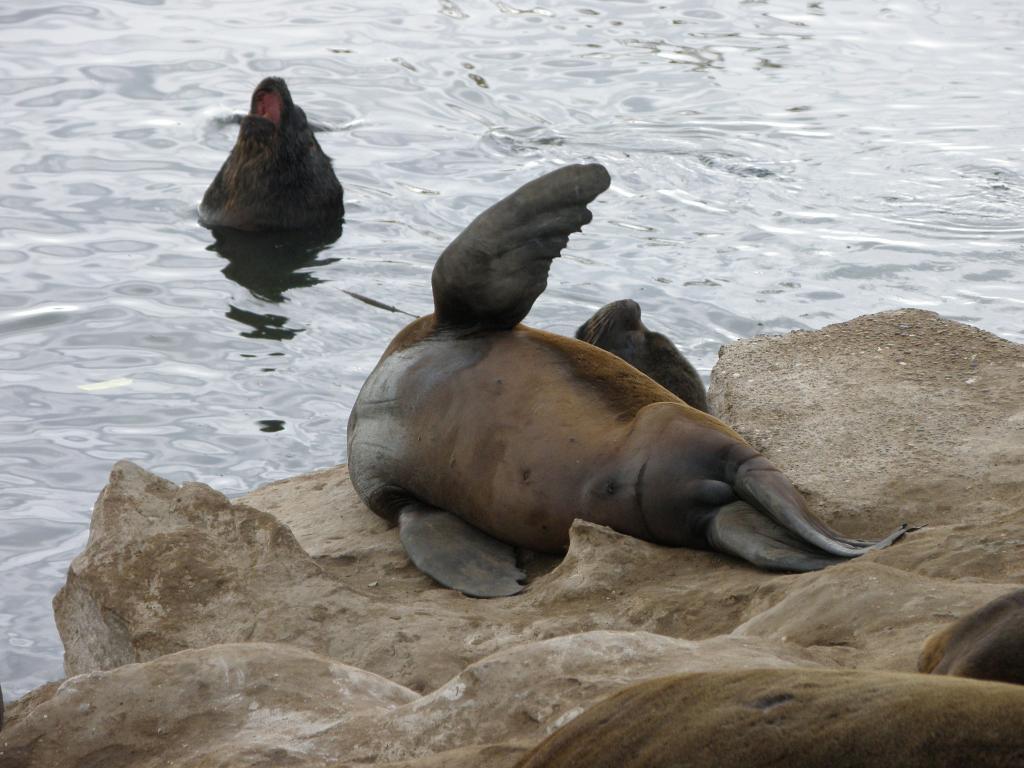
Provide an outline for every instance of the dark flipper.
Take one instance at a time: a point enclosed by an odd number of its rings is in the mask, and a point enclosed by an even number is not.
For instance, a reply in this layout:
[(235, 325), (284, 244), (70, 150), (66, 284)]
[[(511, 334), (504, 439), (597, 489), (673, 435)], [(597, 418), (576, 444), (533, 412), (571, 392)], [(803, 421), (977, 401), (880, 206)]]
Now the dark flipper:
[(513, 547), (495, 539), (450, 513), (421, 503), (410, 503), (399, 514), (399, 534), (401, 542), (412, 562), (422, 571), (443, 585), (474, 597), (496, 597), (516, 594), (525, 588), (519, 582), (525, 578), (525, 573), (518, 568)]
[(567, 244), (569, 235), (582, 229), (592, 218), (585, 206), (610, 186), (610, 178), (603, 165), (594, 164), (565, 166), (530, 182), (482, 213), (445, 249), (434, 268), (432, 280), (436, 318), (443, 324), (502, 329), (511, 328), (525, 318), (533, 303), (545, 288), (551, 262)]
[(809, 511), (803, 498), (781, 471), (761, 456), (755, 456), (739, 466), (733, 483), (736, 494), (742, 499), (763, 512), (774, 521), (806, 544), (829, 554), (847, 558), (861, 555), (868, 551), (887, 547), (906, 533), (908, 528), (905, 523), (879, 540), (865, 540), (843, 536), (817, 518)]
[(745, 502), (739, 501), (722, 507), (717, 511), (709, 524), (706, 534), (708, 542), (712, 549), (734, 555), (756, 566), (773, 571), (805, 572), (814, 571), (845, 561), (844, 557), (831, 555), (807, 545), (762, 513)]

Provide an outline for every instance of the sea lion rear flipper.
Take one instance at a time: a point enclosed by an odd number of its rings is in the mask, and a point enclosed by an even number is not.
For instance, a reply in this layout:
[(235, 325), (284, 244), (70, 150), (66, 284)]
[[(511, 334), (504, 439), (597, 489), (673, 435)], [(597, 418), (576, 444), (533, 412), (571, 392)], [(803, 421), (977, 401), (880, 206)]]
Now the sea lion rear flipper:
[(830, 554), (845, 557), (856, 557), (869, 551), (885, 548), (903, 536), (910, 528), (904, 523), (879, 540), (867, 540), (845, 536), (837, 532), (809, 511), (803, 498), (784, 474), (772, 465), (763, 456), (757, 455), (742, 463), (737, 469), (733, 484), (736, 494), (742, 499), (762, 511), (775, 522), (806, 544)]
[(807, 572), (821, 569), (845, 561), (845, 557), (832, 555), (814, 548), (801, 541), (775, 522), (745, 502), (738, 501), (719, 508), (709, 524), (706, 535), (708, 543), (714, 550), (734, 555), (761, 568), (774, 571)]
[(496, 597), (513, 595), (523, 590), (525, 585), (518, 583), (525, 578), (525, 573), (517, 567), (514, 548), (488, 535), (454, 515), (443, 510), (420, 503), (412, 503), (405, 506), (399, 514), (399, 537), (411, 561), (421, 570), (444, 586), (455, 589), (473, 597)]
[(550, 264), (567, 244), (569, 235), (582, 229), (592, 218), (586, 205), (609, 187), (610, 177), (605, 168), (598, 164), (565, 166), (528, 183), (481, 214), (446, 248), (435, 265), (432, 280), (436, 318), (443, 324), (497, 328), (512, 328), (526, 316), (535, 300), (545, 290)]

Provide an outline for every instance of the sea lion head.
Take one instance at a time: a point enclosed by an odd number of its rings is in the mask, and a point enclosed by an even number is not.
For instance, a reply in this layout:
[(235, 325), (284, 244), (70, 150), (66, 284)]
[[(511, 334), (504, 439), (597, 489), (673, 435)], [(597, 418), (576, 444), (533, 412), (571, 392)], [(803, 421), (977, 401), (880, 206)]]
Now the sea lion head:
[(1019, 589), (986, 604), (933, 634), (926, 640), (918, 660), (918, 672), (940, 674), (1020, 684), (1024, 684), (1024, 589)]
[(576, 331), (576, 338), (605, 349), (612, 347), (633, 349), (641, 343), (647, 330), (641, 321), (641, 310), (639, 304), (632, 300), (625, 299), (609, 303), (601, 308)]
[(576, 331), (576, 338), (615, 354), (663, 386), (692, 407), (708, 413), (705, 388), (698, 373), (680, 352), (672, 341), (662, 334), (648, 329), (641, 320), (641, 308), (637, 302), (628, 299), (612, 302), (602, 307)]
[(286, 82), (281, 77), (268, 77), (259, 83), (252, 94), (249, 113), (241, 121), (239, 141), (259, 145), (290, 143), (296, 139), (308, 141), (312, 136), (305, 114), (302, 109), (294, 104)]
[(237, 140), (228, 158), (204, 195), (200, 208), (200, 221), (207, 226), (256, 231), (297, 229), (318, 226), (332, 227), (339, 224), (344, 213), (343, 190), (333, 170), (331, 161), (321, 148), (303, 110), (294, 103), (287, 84), (281, 77), (267, 77), (257, 85), (251, 97), (249, 113), (242, 118)]

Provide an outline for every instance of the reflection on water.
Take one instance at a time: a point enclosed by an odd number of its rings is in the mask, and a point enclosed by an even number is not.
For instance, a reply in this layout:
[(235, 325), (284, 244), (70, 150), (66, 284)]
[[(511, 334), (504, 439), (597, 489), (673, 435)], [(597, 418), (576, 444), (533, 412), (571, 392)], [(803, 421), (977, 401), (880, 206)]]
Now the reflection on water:
[(260, 313), (245, 310), (233, 305), (229, 305), (226, 317), (250, 328), (241, 333), (242, 337), (254, 339), (266, 339), (280, 341), (292, 340), (296, 334), (300, 333), (305, 329), (287, 327), (288, 320), (286, 316), (269, 313)]
[[(1018, 0), (905, 0), (889, 3), (687, 0), (672, 4), (464, 0), (343, 4), (254, 0), (243, 7), (194, 0), (163, 4), (94, 0), (44, 6), (17, 0), (0, 13), (0, 83), (5, 115), (0, 130), (0, 499), (0, 678), (8, 698), (61, 674), (61, 654), (49, 603), (85, 540), (91, 506), (114, 460), (126, 457), (177, 481), (199, 480), (235, 495), (262, 483), (345, 460), (345, 420), (360, 385), (391, 337), (413, 316), (431, 311), (430, 271), (438, 254), (478, 213), (517, 186), (562, 163), (595, 160), (609, 167), (614, 185), (593, 207), (595, 219), (557, 262), (529, 323), (569, 335), (600, 306), (619, 297), (638, 300), (649, 324), (670, 335), (705, 376), (722, 343), (738, 337), (821, 325), (896, 306), (922, 306), (1024, 342), (1024, 147), (1019, 139), (1024, 108), (1024, 13)], [(345, 238), (297, 242), (212, 236), (196, 222), (196, 204), (235, 142), (235, 117), (258, 81), (270, 74), (283, 76), (319, 133), (346, 191)]]
[(323, 281), (309, 271), (299, 271), (328, 265), (337, 262), (338, 258), (317, 258), (320, 253), (341, 237), (342, 225), (338, 225), (322, 231), (256, 233), (222, 228), (213, 230), (215, 241), (206, 249), (216, 252), (230, 263), (221, 271), (225, 276), (251, 291), (256, 298), (277, 304), (285, 300), (284, 293), (294, 288), (310, 287)]
[[(315, 286), (324, 281), (309, 270), (337, 262), (339, 258), (318, 258), (319, 254), (338, 240), (342, 231), (341, 222), (321, 230), (255, 233), (225, 228), (214, 228), (213, 233), (215, 240), (207, 249), (216, 252), (230, 263), (221, 272), (228, 278), (249, 291), (256, 300), (279, 305), (286, 300), (285, 293), (290, 290)], [(279, 340), (289, 340), (304, 329), (287, 327), (288, 317), (275, 313), (248, 311), (230, 303), (226, 317), (241, 323), (251, 329), (241, 333), (243, 337)]]

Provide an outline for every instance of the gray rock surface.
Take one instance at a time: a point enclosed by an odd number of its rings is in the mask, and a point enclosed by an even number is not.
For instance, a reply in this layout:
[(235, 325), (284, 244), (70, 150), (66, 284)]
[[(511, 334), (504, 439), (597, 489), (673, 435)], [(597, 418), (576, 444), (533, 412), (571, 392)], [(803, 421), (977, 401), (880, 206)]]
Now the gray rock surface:
[[(821, 517), (852, 536), (878, 534), (902, 520), (928, 525), (886, 550), (810, 575), (767, 574), (721, 554), (658, 547), (591, 524), (575, 523), (566, 558), (529, 558), (530, 585), (521, 596), (479, 601), (439, 587), (408, 563), (395, 531), (361, 505), (342, 466), (271, 484), (233, 502), (201, 484), (176, 486), (126, 462), (118, 463), (97, 503), (87, 548), (73, 563), (54, 607), (74, 685), (123, 690), (182, 711), (206, 711), (203, 698), (166, 698), (169, 686), (189, 690), (173, 666), (190, 653), (226, 653), (215, 648), (282, 648), (328, 677), (351, 667), (381, 676), (410, 699), (390, 708), (356, 701), (375, 725), (357, 738), (344, 704), (263, 701), (258, 707), (292, 712), (285, 720), (307, 724), (292, 753), (276, 757), (255, 742), (244, 763), (227, 758), (242, 741), (219, 742), (215, 729), (202, 737), (200, 718), (180, 731), (195, 750), (162, 754), (158, 737), (137, 747), (158, 765), (319, 765), (318, 759), (398, 765), (510, 765), (527, 749), (594, 700), (636, 680), (674, 672), (792, 666), (912, 671), (923, 640), (937, 629), (1024, 582), (1024, 348), (926, 312), (908, 310), (865, 317), (817, 331), (739, 342), (726, 348), (712, 377), (711, 407), (791, 475)], [(43, 688), (12, 706), (0, 744), (46, 744), (39, 714), (50, 710), (49, 726), (117, 731), (99, 709), (73, 717), (70, 709), (41, 710), (69, 700)], [(112, 766), (115, 754), (58, 751), (42, 764), (85, 766), (99, 754)], [(210, 698), (234, 695), (226, 677), (211, 687)]]

